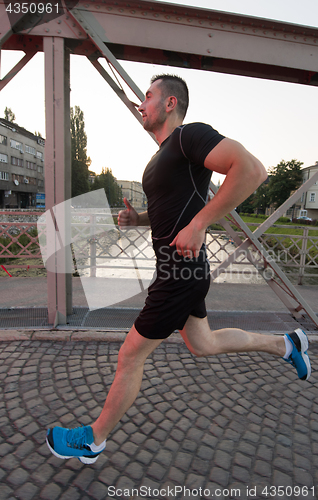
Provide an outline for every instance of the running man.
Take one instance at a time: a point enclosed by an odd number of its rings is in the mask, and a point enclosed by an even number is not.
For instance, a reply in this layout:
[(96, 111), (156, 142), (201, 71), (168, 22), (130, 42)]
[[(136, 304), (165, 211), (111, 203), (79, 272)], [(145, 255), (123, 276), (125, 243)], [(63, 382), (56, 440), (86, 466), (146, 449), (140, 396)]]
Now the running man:
[[(188, 107), (188, 87), (181, 78), (170, 75), (159, 75), (152, 79), (144, 101), (139, 107), (145, 130), (153, 132), (160, 145), (159, 149), (147, 165), (143, 177), (143, 187), (148, 199), (148, 211), (138, 214), (125, 198), (125, 204), (127, 208), (119, 213), (119, 224), (121, 228), (143, 225), (151, 225), (154, 251), (156, 255), (156, 278), (149, 288), (145, 304), (119, 351), (116, 375), (100, 415), (92, 425), (70, 429), (55, 427), (47, 431), (47, 443), (52, 453), (61, 458), (78, 457), (82, 463), (94, 463), (105, 448), (107, 437), (136, 399), (141, 385), (145, 360), (165, 338), (178, 329), (191, 353), (197, 356), (208, 356), (220, 354), (259, 351), (282, 357), (296, 368), (299, 378), (307, 381), (311, 372), (306, 334), (301, 330), (282, 336), (253, 333), (234, 328), (211, 331), (207, 319), (205, 300), (209, 287), (209, 266), (204, 245), (206, 228), (221, 219), (254, 192), (267, 176), (264, 166), (239, 143), (223, 136), (210, 126), (202, 123), (182, 124)], [(212, 171), (226, 175), (225, 180), (213, 199), (206, 203), (207, 194)]]

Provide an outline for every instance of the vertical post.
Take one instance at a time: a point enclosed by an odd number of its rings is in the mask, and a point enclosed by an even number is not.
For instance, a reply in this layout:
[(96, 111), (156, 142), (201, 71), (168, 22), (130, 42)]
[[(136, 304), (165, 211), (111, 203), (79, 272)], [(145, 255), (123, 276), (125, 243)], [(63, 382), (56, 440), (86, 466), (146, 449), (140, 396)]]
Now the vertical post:
[(94, 214), (90, 216), (90, 277), (96, 277), (96, 240), (95, 233), (96, 227), (95, 229), (96, 221), (96, 217)]
[[(45, 168), (45, 179), (46, 209), (52, 212), (52, 208), (71, 197), (71, 148), (70, 125), (70, 59), (69, 54), (64, 45), (64, 39), (55, 37), (44, 37), (43, 41), (45, 58), (45, 97), (46, 119)], [(54, 263), (55, 269), (47, 272), (48, 310), (48, 320), (51, 325), (65, 324), (67, 315), (72, 313), (72, 278), (69, 257), (70, 252), (68, 248), (59, 249), (61, 240), (65, 239), (64, 235), (70, 232), (70, 214), (60, 212), (58, 221), (55, 221), (55, 233), (48, 238), (56, 250)]]
[(304, 269), (305, 269), (306, 259), (308, 240), (308, 236), (309, 232), (308, 228), (304, 228), (303, 231), (302, 247), (301, 251), (300, 260), (300, 265), (298, 279), (298, 285), (302, 285), (303, 283)]

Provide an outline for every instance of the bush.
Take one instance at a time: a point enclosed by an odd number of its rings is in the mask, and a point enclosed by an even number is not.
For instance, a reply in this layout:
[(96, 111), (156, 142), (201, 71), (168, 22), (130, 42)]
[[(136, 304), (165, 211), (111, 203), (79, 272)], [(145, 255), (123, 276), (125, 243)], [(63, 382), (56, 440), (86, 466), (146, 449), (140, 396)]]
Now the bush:
[(313, 225), (313, 221), (311, 221), (303, 219), (293, 218), (292, 221), (294, 224), (303, 225)]
[(286, 217), (281, 217), (277, 219), (277, 222), (285, 223), (290, 222), (290, 218)]

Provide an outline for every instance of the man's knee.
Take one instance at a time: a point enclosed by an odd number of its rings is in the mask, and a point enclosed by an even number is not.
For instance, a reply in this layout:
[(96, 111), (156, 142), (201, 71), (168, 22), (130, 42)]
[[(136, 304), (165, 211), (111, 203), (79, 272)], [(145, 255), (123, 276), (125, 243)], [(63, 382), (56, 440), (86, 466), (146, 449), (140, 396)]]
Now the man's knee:
[(129, 343), (130, 342), (125, 341), (120, 348), (118, 354), (118, 364), (122, 367), (132, 367), (137, 364), (140, 356), (139, 355), (138, 350), (135, 349), (133, 344)]
[(118, 363), (124, 364), (128, 366), (138, 366), (143, 365), (147, 358), (156, 347), (160, 344), (161, 340), (153, 340), (142, 337), (137, 331), (134, 326), (126, 337), (125, 341), (121, 347), (119, 351), (118, 359)]
[(196, 345), (198, 346), (188, 345), (188, 347), (189, 349), (192, 354), (197, 357), (205, 357), (209, 355), (211, 355), (211, 350), (206, 349), (204, 344), (202, 345)]

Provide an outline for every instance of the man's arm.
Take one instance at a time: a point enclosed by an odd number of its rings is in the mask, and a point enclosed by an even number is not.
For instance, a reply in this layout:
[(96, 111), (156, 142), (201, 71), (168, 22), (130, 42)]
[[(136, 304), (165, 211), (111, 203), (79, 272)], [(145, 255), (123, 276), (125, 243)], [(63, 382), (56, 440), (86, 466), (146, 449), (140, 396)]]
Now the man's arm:
[(209, 153), (205, 160), (205, 167), (215, 172), (227, 175), (217, 194), (213, 198), (193, 219), (188, 226), (181, 230), (171, 244), (171, 246), (176, 245), (177, 250), (180, 255), (189, 256), (198, 256), (201, 246), (204, 241), (206, 228), (226, 215), (252, 194), (267, 177), (267, 173), (263, 165), (239, 143), (230, 139), (225, 138)]
[(124, 198), (124, 202), (127, 208), (119, 212), (118, 217), (118, 224), (120, 228), (124, 228), (128, 226), (147, 226), (151, 224), (149, 220), (147, 211), (141, 213), (137, 213), (137, 212), (132, 206), (126, 198)]

